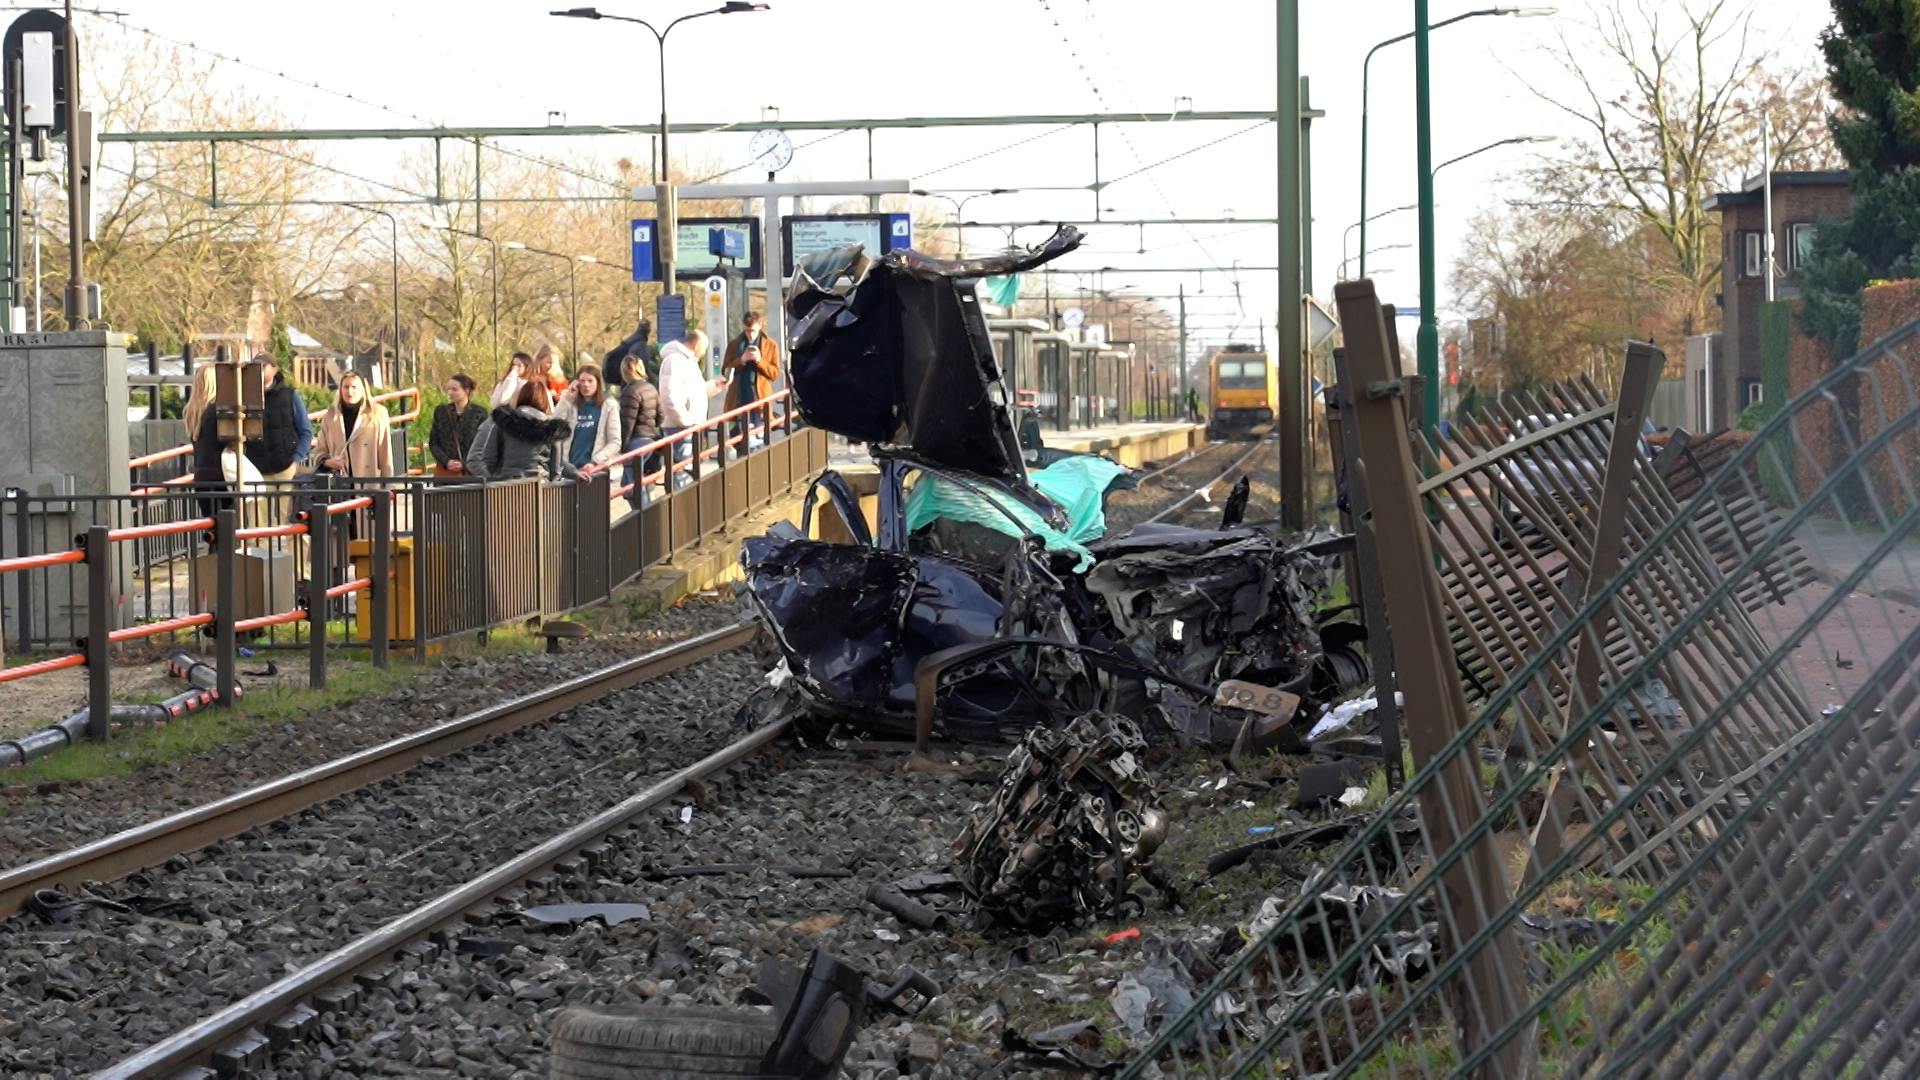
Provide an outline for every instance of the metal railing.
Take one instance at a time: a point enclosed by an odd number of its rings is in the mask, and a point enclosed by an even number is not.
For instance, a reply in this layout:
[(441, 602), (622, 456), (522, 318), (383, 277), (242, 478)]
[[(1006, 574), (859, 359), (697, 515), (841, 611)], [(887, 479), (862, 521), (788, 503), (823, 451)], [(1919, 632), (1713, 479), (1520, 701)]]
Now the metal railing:
[[(1423, 475), (1419, 466), (1435, 445), (1407, 437), (1405, 400), (1370, 283), (1339, 288), (1363, 472), (1356, 469), (1383, 552), (1378, 571), (1415, 769), (1404, 787), (1337, 845), (1295, 863), (1296, 878), (1255, 919), (1252, 936), (1122, 1075), (1605, 1076), (1911, 1075), (1920, 1065), (1920, 911), (1909, 902), (1919, 873), (1920, 615), (1889, 599), (1920, 580), (1920, 320), (1832, 368), (1680, 502), (1638, 434), (1663, 358), (1652, 348), (1630, 350), (1621, 401), (1610, 406), (1584, 385), (1518, 397), (1508, 416), (1597, 415), (1459, 449), (1448, 468)], [(1829, 568), (1820, 581), (1795, 568), (1798, 550), (1819, 550)], [(1468, 712), (1464, 671), (1484, 681), (1478, 711)], [(1542, 531), (1564, 570), (1539, 562)]]
[[(231, 669), (243, 635), (253, 647), (306, 649), (312, 686), (325, 685), (328, 651), (344, 643), (329, 623), (352, 610), (359, 627), (346, 638), (366, 642), (376, 663), (385, 664), (390, 641), (405, 641), (423, 658), (435, 642), (603, 602), (620, 585), (760, 508), (827, 465), (826, 433), (790, 427), (784, 392), (636, 449), (578, 481), (437, 482), (419, 477), (317, 478), (309, 484), (249, 484), (245, 490), (200, 491), (169, 484), (123, 496), (32, 496), (16, 491), (4, 501), (15, 522), (6, 535), (14, 555), (0, 560), (0, 593), (12, 604), (11, 637), (22, 652), (79, 644), (75, 651), (0, 671), (0, 683), (80, 666), (89, 668), (89, 730), (110, 718), (113, 647), (140, 640), (211, 633), (222, 674), (212, 698), (231, 701)], [(683, 445), (687, 451), (639, 481), (666, 485), (659, 498), (632, 484), (614, 488), (610, 468)], [(71, 523), (91, 523), (77, 539)], [(349, 550), (361, 569), (347, 572)]]

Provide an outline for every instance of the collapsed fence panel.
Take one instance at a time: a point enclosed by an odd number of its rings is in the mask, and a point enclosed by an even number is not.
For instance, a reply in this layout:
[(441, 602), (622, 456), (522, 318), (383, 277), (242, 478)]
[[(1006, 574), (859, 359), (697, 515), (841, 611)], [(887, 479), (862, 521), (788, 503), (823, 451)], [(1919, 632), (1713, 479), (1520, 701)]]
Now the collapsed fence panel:
[[(1631, 427), (1645, 398), (1611, 403), (1584, 383), (1514, 396), (1457, 425), (1456, 439), (1415, 440), (1423, 539), (1438, 564), (1385, 560), (1412, 569), (1385, 582), (1396, 651), (1424, 602), (1446, 613), (1440, 641), (1480, 704), (1439, 746), (1418, 734), (1451, 711), (1405, 687), (1417, 769), (1407, 785), (1293, 892), (1276, 897), (1237, 956), (1124, 1074), (1226, 1075), (1887, 1076), (1920, 1072), (1920, 911), (1909, 901), (1919, 873), (1920, 613), (1889, 598), (1920, 582), (1920, 467), (1910, 441), (1920, 429), (1920, 389), (1904, 354), (1920, 343), (1919, 321), (1837, 366), (1711, 470), (1674, 472), (1686, 453), (1643, 446)], [(1367, 439), (1355, 475), (1381, 509), (1392, 418), (1376, 407), (1357, 417)], [(1501, 896), (1461, 890), (1489, 843), (1500, 853)], [(1815, 535), (1832, 580), (1813, 581), (1796, 560)], [(1510, 973), (1493, 994), (1468, 993), (1488, 970)], [(1836, 437), (1816, 456), (1802, 438), (1816, 426)], [(1659, 370), (1645, 349), (1627, 372)], [(1608, 532), (1618, 535), (1618, 566), (1608, 569)], [(1392, 380), (1355, 376), (1362, 394)], [(1404, 686), (1417, 668), (1398, 655)], [(1522, 972), (1506, 966), (1517, 942)]]

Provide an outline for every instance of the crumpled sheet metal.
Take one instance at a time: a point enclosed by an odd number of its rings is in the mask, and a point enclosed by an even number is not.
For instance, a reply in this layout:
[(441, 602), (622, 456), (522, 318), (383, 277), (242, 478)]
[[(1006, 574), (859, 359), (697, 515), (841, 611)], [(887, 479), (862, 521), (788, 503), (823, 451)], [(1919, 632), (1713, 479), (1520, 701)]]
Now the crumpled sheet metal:
[(1104, 603), (1118, 640), (1141, 662), (1194, 683), (1213, 685), (1233, 677), (1299, 691), (1321, 652), (1313, 604), (1329, 583), (1330, 559), (1303, 550), (1308, 544), (1292, 543), (1272, 526), (1245, 526), (1225, 531), (1156, 526), (1090, 545), (1098, 560), (1084, 578), (1086, 590)]
[[(926, 656), (949, 647), (994, 639), (1006, 616), (998, 581), (943, 558), (797, 538), (765, 536), (743, 540), (744, 598), (777, 642), (788, 668), (781, 687), (796, 692), (813, 715), (905, 736), (913, 732), (915, 666)], [(1009, 725), (1025, 726), (1071, 689), (1044, 681), (1048, 670), (1076, 671), (1065, 667), (1026, 669), (1014, 678), (1014, 658), (961, 685), (943, 701), (948, 728), (963, 738), (997, 739)]]
[(792, 320), (789, 376), (796, 406), (808, 423), (856, 441), (907, 446), (938, 464), (1020, 484), (1026, 477), (1006, 391), (974, 290), (974, 278), (1028, 269), (1075, 249), (1081, 234), (1065, 227), (1040, 248), (1015, 256), (954, 262), (898, 251), (875, 263), (857, 245), (820, 252), (803, 261), (787, 294), (786, 307)]
[(955, 843), (958, 875), (980, 911), (1004, 925), (1037, 933), (1114, 912), (1124, 904), (1137, 903), (1130, 890), (1141, 878), (1170, 893), (1150, 864), (1154, 853), (1166, 836), (1167, 822), (1157, 805), (1158, 794), (1138, 758), (1146, 745), (1137, 727), (1124, 717), (1089, 712), (1058, 729), (1032, 728), (1012, 753), (992, 801), (976, 809)]

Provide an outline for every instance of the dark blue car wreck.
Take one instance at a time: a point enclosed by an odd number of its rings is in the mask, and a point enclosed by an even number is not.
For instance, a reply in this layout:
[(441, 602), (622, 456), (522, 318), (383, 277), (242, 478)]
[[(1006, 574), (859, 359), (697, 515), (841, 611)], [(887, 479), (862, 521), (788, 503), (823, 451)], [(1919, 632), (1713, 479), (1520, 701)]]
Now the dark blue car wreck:
[[(1228, 704), (1218, 693), (1223, 682), (1250, 683), (1301, 699), (1328, 698), (1367, 679), (1352, 622), (1319, 620), (1314, 609), (1345, 539), (1324, 533), (1291, 536), (1274, 524), (1225, 522), (1215, 530), (1146, 525), (1120, 535), (1105, 535), (1105, 500), (1131, 485), (1129, 470), (1109, 461), (1042, 447), (1032, 426), (1022, 436), (974, 294), (978, 278), (1027, 270), (1074, 249), (1080, 234), (1066, 227), (1031, 252), (954, 262), (899, 250), (876, 262), (855, 245), (817, 254), (803, 264), (785, 302), (794, 323), (790, 381), (804, 422), (867, 444), (879, 471), (877, 526), (870, 529), (843, 477), (829, 469), (809, 489), (803, 519), (742, 543), (743, 598), (778, 650), (779, 660), (748, 708), (749, 718), (799, 713), (816, 733), (836, 726), (882, 736), (1004, 741), (1093, 712), (1129, 717), (1148, 742), (1217, 748), (1299, 745), (1287, 717)], [(836, 514), (851, 543), (814, 539), (815, 515)]]

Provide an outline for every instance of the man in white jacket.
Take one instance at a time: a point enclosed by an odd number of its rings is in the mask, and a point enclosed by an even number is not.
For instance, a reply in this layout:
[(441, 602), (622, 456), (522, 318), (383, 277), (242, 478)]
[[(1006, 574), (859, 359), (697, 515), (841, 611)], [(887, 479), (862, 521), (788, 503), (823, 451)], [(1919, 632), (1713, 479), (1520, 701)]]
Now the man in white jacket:
[[(706, 421), (709, 398), (725, 389), (728, 380), (722, 378), (709, 381), (704, 375), (701, 364), (708, 347), (708, 338), (702, 330), (694, 329), (683, 339), (667, 343), (661, 350), (659, 382), (663, 438)], [(683, 440), (675, 445), (675, 460), (685, 460), (693, 455), (692, 440)], [(676, 487), (685, 474), (675, 473)]]

